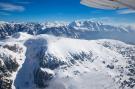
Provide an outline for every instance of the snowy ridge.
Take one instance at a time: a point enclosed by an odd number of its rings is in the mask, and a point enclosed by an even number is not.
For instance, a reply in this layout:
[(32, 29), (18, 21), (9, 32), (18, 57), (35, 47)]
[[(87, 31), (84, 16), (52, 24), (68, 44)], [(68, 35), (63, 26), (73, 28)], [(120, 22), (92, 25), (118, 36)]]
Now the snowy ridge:
[[(116, 40), (103, 39), (101, 40), (88, 40), (76, 39), (61, 37), (59, 37), (43, 34), (35, 36), (30, 35), (26, 33), (17, 33), (17, 34), (4, 40), (0, 43), (1, 45), (8, 44), (12, 44), (16, 43), (20, 44), (20, 47), (22, 44), (24, 51), (26, 47), (26, 51), (22, 54), (25, 54), (25, 59), (23, 55), (24, 62), (20, 62), (19, 66), (23, 66), (17, 69), (16, 72), (17, 73), (15, 78), (9, 77), (14, 80), (11, 84), (17, 89), (42, 89), (40, 88), (47, 89), (89, 89), (90, 86), (91, 88), (92, 89), (134, 89), (135, 87), (135, 81), (134, 77), (135, 71), (134, 72), (135, 58), (135, 47), (134, 45), (130, 45), (120, 41)], [(4, 49), (0, 50), (0, 54), (3, 54)], [(3, 58), (0, 59), (1, 60), (3, 60)]]
[(5, 43), (6, 42), (2, 43), (4, 44), (0, 43), (0, 69), (1, 67), (0, 72), (0, 77), (1, 81), (0, 79), (1, 83), (0, 88), (2, 89), (6, 88), (4, 89), (15, 89), (15, 88), (12, 83), (13, 83), (16, 78), (18, 70), (22, 67), (22, 63), (23, 64), (25, 60), (25, 56), (26, 48), (21, 44), (17, 42), (11, 43), (13, 42), (7, 42)]
[(66, 24), (68, 23), (56, 22), (52, 23), (48, 22), (44, 23), (6, 23), (0, 24), (0, 39), (4, 39), (9, 37), (7, 36), (11, 36), (15, 33), (20, 32), (25, 32), (32, 35), (47, 34), (49, 34), (57, 36), (68, 37), (72, 38), (87, 39), (87, 40), (94, 39), (113, 39), (123, 41), (127, 43), (131, 43), (135, 44), (135, 39), (133, 39), (135, 35), (135, 31), (134, 27), (130, 26), (124, 27), (126, 26), (117, 26), (107, 25), (100, 22), (96, 22), (88, 20), (82, 21), (78, 21), (80, 20)]

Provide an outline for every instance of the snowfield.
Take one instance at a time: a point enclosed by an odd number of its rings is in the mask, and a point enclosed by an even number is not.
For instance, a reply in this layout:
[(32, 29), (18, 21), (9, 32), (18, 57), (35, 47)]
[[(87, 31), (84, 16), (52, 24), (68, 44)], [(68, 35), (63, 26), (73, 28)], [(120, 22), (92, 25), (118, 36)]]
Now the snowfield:
[(53, 23), (46, 22), (48, 23), (12, 23), (4, 22), (0, 23), (0, 89), (135, 89), (135, 38), (135, 29), (132, 27), (117, 26), (106, 25), (102, 23), (98, 22), (88, 21), (75, 21), (70, 23), (61, 23), (57, 22)]
[[(4, 78), (6, 78), (5, 73), (9, 72), (8, 80), (13, 82), (6, 83), (10, 86), (11, 83), (12, 87), (1, 86), (1, 89), (11, 89), (9, 88), (16, 89), (135, 89), (135, 47), (134, 45), (127, 44), (123, 42), (116, 40), (103, 39), (99, 40), (87, 40), (68, 38), (62, 37), (58, 37), (50, 35), (43, 34), (35, 36), (22, 32), (20, 32), (7, 39), (0, 41), (0, 60), (1, 68), (5, 67), (6, 72), (4, 71), (0, 72), (3, 73), (2, 79), (2, 83), (5, 83)], [(15, 71), (13, 66), (11, 66), (16, 64)], [(10, 65), (10, 60), (14, 64)]]

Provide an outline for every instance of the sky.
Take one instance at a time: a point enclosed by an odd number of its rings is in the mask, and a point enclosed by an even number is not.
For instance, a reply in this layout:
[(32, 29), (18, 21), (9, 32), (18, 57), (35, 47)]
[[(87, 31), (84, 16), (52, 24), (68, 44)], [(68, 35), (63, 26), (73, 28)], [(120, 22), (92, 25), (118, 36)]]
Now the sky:
[(12, 22), (10, 21), (19, 22), (35, 22), (58, 21), (68, 21), (81, 20), (90, 19), (107, 22), (118, 23), (129, 23), (134, 24), (135, 22), (135, 13), (127, 13), (131, 11), (115, 10), (104, 10), (92, 8), (85, 6), (80, 4), (80, 0), (0, 0), (0, 21), (5, 21)]

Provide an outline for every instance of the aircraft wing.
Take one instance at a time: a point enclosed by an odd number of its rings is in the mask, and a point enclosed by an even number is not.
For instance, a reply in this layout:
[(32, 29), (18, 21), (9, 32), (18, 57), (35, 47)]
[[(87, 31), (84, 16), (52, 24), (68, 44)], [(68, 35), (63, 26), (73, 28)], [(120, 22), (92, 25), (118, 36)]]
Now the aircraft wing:
[(115, 9), (126, 8), (135, 9), (135, 0), (81, 0), (81, 4), (91, 7), (103, 9)]

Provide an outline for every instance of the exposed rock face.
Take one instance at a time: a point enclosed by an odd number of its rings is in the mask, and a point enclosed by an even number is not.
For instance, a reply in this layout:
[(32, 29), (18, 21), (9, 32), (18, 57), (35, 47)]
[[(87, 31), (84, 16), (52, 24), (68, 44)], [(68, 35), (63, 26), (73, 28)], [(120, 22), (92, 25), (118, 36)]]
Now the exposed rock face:
[[(50, 69), (42, 68), (40, 68), (34, 71), (34, 83), (35, 83), (37, 87), (41, 88), (45, 88), (49, 86), (49, 82), (54, 76), (53, 70), (52, 72)], [(51, 72), (50, 73), (50, 71), (51, 71)]]
[(11, 77), (11, 74), (8, 70), (6, 66), (2, 63), (4, 61), (0, 60), (0, 89), (11, 89), (12, 81), (12, 80), (8, 78)]
[(47, 53), (42, 51), (42, 54), (40, 56), (40, 64), (39, 62), (40, 67), (52, 69), (53, 70), (57, 68), (62, 65), (67, 64), (65, 62), (57, 59), (58, 58), (50, 54), (45, 54)]
[(17, 63), (23, 60), (22, 59), (21, 55), (23, 55), (23, 51), (24, 51), (22, 47), (21, 47), (17, 44), (9, 45), (11, 44), (2, 44), (4, 45), (0, 46), (0, 89), (12, 89), (13, 80), (12, 77), (16, 75), (12, 75), (16, 72), (17, 72), (18, 68), (20, 65), (20, 63)]

